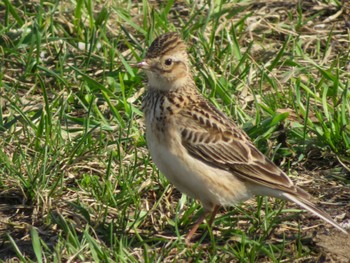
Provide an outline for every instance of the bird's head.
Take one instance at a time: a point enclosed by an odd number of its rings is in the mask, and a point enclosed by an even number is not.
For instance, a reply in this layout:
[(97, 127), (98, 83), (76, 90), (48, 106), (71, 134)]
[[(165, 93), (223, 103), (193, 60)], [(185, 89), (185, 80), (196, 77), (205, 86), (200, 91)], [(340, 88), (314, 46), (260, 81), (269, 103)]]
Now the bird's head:
[(149, 48), (144, 59), (140, 62), (134, 65), (134, 66), (145, 70), (148, 78), (148, 84), (149, 88), (167, 91), (179, 88), (185, 85), (185, 84), (191, 76), (188, 57), (185, 43), (177, 33), (168, 33), (162, 35), (155, 39)]

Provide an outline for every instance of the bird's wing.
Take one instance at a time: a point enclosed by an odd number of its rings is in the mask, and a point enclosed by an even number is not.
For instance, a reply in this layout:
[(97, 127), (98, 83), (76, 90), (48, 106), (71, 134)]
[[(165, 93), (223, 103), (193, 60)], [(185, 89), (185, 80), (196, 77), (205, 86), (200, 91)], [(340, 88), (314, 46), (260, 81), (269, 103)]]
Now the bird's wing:
[[(293, 194), (297, 193), (297, 189), (286, 174), (255, 147), (244, 132), (240, 129), (231, 121), (227, 117), (206, 101), (202, 101), (198, 106), (182, 112), (181, 121), (179, 128), (181, 132), (181, 140), (183, 145), (191, 156), (198, 159), (210, 165), (232, 172), (233, 175), (237, 176), (244, 181), (249, 181), (258, 185), (265, 186), (274, 189)], [(309, 196), (305, 192), (305, 197)]]

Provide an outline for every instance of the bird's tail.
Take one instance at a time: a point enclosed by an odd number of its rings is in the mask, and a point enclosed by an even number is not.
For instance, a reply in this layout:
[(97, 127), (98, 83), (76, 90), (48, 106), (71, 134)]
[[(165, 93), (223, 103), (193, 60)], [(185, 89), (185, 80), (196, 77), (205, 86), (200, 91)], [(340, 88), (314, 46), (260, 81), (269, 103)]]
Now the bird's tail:
[(298, 191), (298, 196), (290, 193), (283, 193), (282, 195), (287, 199), (293, 202), (294, 202), (303, 208), (309, 211), (325, 221), (342, 231), (344, 233), (348, 234), (348, 232), (336, 222), (334, 221), (330, 215), (321, 209), (316, 207), (316, 205), (308, 198), (308, 194), (299, 188)]

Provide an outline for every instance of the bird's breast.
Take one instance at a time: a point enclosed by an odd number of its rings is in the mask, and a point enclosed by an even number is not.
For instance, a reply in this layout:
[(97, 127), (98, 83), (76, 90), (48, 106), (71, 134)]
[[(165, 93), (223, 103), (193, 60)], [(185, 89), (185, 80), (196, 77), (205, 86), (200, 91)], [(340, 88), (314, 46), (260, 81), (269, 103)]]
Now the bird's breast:
[(238, 201), (247, 199), (250, 195), (245, 187), (244, 183), (238, 180), (228, 172), (220, 169), (212, 167), (193, 157), (187, 152), (186, 148), (182, 145), (180, 128), (176, 116), (171, 116), (163, 119), (156, 118), (157, 114), (151, 115), (145, 115), (146, 129), (146, 136), (148, 148), (154, 162), (162, 173), (166, 176), (169, 181), (173, 184), (181, 191), (192, 197), (201, 200), (206, 209), (210, 208), (215, 204), (227, 205), (237, 203)]

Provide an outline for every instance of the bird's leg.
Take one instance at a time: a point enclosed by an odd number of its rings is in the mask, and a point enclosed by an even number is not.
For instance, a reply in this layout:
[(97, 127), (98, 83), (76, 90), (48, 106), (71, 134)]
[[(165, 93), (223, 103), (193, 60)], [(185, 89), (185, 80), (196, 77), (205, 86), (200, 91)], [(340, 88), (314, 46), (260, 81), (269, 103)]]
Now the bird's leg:
[(217, 205), (215, 205), (214, 210), (213, 208), (212, 214), (208, 223), (208, 224), (210, 227), (213, 223), (216, 215), (220, 207)]
[(186, 244), (189, 245), (193, 235), (197, 230), (199, 226), (204, 220), (206, 216), (211, 212), (209, 211), (205, 211), (197, 220), (194, 225), (190, 231), (187, 235), (185, 239)]
[(209, 213), (213, 213), (212, 214), (208, 223), (209, 226), (211, 226), (215, 218), (216, 213), (217, 214), (219, 207), (217, 204), (212, 211), (205, 211), (198, 219), (195, 223), (194, 225), (186, 237), (185, 241), (187, 245), (188, 244), (189, 244), (192, 238), (192, 237), (197, 230), (199, 226), (204, 220)]

